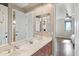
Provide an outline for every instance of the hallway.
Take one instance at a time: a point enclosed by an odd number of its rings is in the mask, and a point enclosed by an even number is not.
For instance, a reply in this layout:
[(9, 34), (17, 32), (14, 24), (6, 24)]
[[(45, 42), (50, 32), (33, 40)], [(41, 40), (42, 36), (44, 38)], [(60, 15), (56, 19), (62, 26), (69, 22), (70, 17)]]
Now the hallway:
[(73, 56), (73, 46), (71, 42), (71, 40), (64, 38), (56, 38), (57, 40), (57, 56)]

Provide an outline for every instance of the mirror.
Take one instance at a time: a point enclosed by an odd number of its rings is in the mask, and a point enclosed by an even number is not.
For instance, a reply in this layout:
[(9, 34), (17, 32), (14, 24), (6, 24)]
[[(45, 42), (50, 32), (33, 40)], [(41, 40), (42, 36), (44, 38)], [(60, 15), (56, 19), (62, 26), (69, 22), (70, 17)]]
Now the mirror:
[(45, 14), (36, 16), (35, 23), (35, 29), (36, 27), (35, 32), (37, 33), (42, 32), (40, 33), (45, 32), (50, 33), (51, 29), (50, 31), (51, 27), (50, 29), (51, 25), (50, 18), (50, 14), (49, 13)]
[(0, 4), (0, 45), (7, 44), (8, 42), (8, 7), (6, 6), (3, 5), (5, 4)]
[(25, 14), (22, 12), (18, 10), (13, 9), (12, 13), (13, 11), (12, 15), (13, 13), (13, 19), (12, 24), (13, 22), (12, 29), (12, 37), (13, 35), (12, 39), (13, 37), (12, 41), (15, 42), (24, 41), (25, 40), (27, 36), (26, 35), (26, 23)]
[(13, 15), (13, 19), (12, 24), (13, 22), (12, 27), (12, 42), (21, 42), (26, 40), (27, 41), (31, 41), (29, 40), (33, 38), (33, 31), (34, 33), (33, 28), (33, 14), (32, 16), (33, 13), (32, 12), (26, 13), (24, 13), (18, 10), (14, 9), (13, 9), (12, 13)]
[[(40, 7), (36, 9), (36, 8), (34, 10), (30, 11), (30, 12), (24, 13), (24, 12), (22, 12), (21, 10), (14, 10), (15, 11), (14, 14), (15, 14), (15, 16), (13, 15), (13, 18), (15, 18), (13, 19), (14, 20), (13, 22), (15, 23), (13, 26), (13, 28), (15, 28), (15, 29), (13, 29), (13, 33), (15, 33), (15, 34), (13, 34), (13, 41), (19, 42), (18, 41), (24, 41), (24, 40), (29, 40), (32, 39), (34, 37), (34, 35), (38, 34), (38, 33), (45, 33), (45, 34), (49, 33), (50, 36), (50, 33), (51, 33), (51, 22), (50, 22), (51, 21), (51, 13), (48, 10), (47, 7), (49, 7), (50, 5), (46, 5), (46, 8), (45, 5), (44, 6), (46, 9), (45, 11), (48, 11), (43, 13), (43, 14), (40, 14), (40, 12), (43, 12), (44, 11), (44, 9), (39, 9)], [(39, 12), (39, 10), (42, 10)], [(14, 37), (16, 37), (14, 38)], [(37, 11), (38, 11), (38, 12)], [(15, 19), (15, 20), (14, 19)]]

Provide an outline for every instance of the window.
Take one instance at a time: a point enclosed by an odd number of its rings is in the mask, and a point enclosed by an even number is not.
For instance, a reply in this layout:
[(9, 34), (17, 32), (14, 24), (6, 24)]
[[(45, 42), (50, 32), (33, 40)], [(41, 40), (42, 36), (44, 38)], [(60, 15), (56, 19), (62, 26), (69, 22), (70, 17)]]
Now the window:
[(65, 21), (65, 31), (69, 31), (67, 32), (72, 31), (72, 21)]

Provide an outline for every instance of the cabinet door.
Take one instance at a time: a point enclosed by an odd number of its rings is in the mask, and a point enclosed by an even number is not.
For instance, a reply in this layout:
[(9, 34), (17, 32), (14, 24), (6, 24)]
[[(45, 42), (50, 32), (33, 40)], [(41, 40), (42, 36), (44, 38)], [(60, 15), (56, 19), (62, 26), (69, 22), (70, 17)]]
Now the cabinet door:
[(51, 42), (47, 44), (44, 49), (45, 49), (45, 56), (48, 56), (52, 54), (52, 42)]
[(50, 56), (52, 53), (52, 42), (49, 42), (48, 44), (43, 47), (34, 54), (32, 55), (35, 56)]
[(41, 50), (41, 56), (45, 56), (45, 45)]
[(48, 56), (48, 52), (50, 52), (48, 50), (49, 48), (47, 44), (45, 47), (45, 56)]
[(51, 41), (48, 45), (48, 54), (51, 55), (52, 53), (52, 43)]

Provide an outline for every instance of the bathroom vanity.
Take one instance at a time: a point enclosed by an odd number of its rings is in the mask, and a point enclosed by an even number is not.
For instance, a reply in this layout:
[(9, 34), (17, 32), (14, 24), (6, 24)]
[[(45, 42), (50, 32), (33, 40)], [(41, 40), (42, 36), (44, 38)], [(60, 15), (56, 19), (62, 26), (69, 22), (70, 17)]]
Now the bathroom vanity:
[[(1, 54), (0, 52), (0, 55), (11, 56), (48, 56), (52, 54), (52, 38), (51, 37), (47, 37), (43, 36), (41, 37), (37, 37), (39, 38), (35, 37), (33, 38), (32, 41), (34, 43), (30, 44), (30, 43), (25, 41), (21, 43), (13, 43), (13, 45), (11, 45), (10, 49), (7, 50), (2, 52)], [(13, 49), (14, 46), (12, 46), (16, 44), (19, 48), (14, 50), (11, 49)], [(13, 51), (7, 52), (10, 50), (11, 50)], [(8, 48), (8, 47), (7, 46), (7, 48)]]

